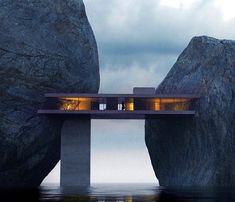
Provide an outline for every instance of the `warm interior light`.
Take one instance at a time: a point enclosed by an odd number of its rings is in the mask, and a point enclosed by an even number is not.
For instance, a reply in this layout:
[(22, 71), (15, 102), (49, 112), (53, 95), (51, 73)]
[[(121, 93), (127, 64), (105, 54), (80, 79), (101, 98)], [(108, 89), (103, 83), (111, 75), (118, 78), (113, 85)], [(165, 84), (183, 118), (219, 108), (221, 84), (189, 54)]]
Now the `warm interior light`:
[(124, 201), (127, 202), (133, 202), (132, 196), (127, 196)]
[(159, 111), (160, 109), (160, 99), (156, 98), (155, 100), (154, 98), (154, 110)]
[[(172, 111), (183, 110), (189, 110), (190, 106), (190, 103), (191, 99), (183, 98), (153, 98), (145, 100), (144, 100), (143, 104), (147, 106), (145, 110), (153, 110), (157, 111), (162, 110), (168, 110)], [(99, 110), (99, 100), (96, 98), (87, 98), (81, 97), (83, 98), (75, 97), (65, 97), (60, 99), (60, 110)], [(130, 98), (125, 100), (125, 109), (128, 111), (138, 110), (139, 109), (134, 109), (134, 98)]]
[(126, 110), (129, 111), (133, 111), (134, 109), (134, 100), (135, 99), (131, 98), (127, 100), (126, 103)]
[(163, 98), (161, 99), (160, 100), (160, 106), (161, 110), (170, 110), (175, 111), (184, 110), (188, 110), (189, 108), (190, 99), (182, 98)]
[(188, 102), (189, 100), (190, 99), (182, 98), (161, 98), (160, 101), (162, 103), (177, 103)]
[(92, 98), (62, 98), (61, 101), (60, 110), (91, 110), (91, 106)]
[(127, 110), (132, 111), (134, 110), (134, 103), (132, 102), (128, 102), (127, 105)]
[(67, 98), (62, 98), (62, 100), (76, 101), (92, 101), (92, 98), (85, 98), (81, 97), (83, 98), (73, 97), (65, 97)]

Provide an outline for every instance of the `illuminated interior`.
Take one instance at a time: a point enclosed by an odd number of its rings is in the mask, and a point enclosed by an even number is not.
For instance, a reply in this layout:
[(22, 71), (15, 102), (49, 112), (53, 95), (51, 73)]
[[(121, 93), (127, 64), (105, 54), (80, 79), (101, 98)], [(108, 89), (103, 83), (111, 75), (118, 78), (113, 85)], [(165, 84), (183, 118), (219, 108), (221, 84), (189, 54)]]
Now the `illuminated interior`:
[(60, 110), (91, 110), (91, 106), (92, 98), (62, 98), (60, 103)]
[(134, 99), (132, 98), (130, 99), (128, 99), (126, 103), (126, 110), (131, 111), (135, 110), (134, 109)]
[[(176, 111), (185, 110), (189, 110), (191, 101), (191, 99), (181, 98), (141, 98), (141, 100), (139, 106), (135, 106), (135, 98), (125, 98), (125, 109), (123, 109), (127, 111), (144, 110), (152, 110), (156, 111), (163, 110)], [(101, 109), (100, 106), (101, 104), (106, 105), (104, 101), (102, 103), (96, 98), (80, 98), (67, 97), (63, 98), (60, 98), (60, 110), (106, 110), (106, 107), (105, 107)], [(122, 104), (118, 103), (116, 107), (115, 108), (115, 104), (112, 104), (116, 110), (122, 110), (120, 106), (118, 106)], [(105, 97), (104, 100), (106, 99)]]
[(165, 99), (160, 99), (160, 110), (168, 110), (175, 111), (184, 110), (188, 110), (189, 108), (190, 103), (190, 99), (180, 98), (163, 98)]
[(159, 111), (161, 109), (160, 104), (160, 99), (159, 98), (155, 98), (154, 101), (154, 110)]

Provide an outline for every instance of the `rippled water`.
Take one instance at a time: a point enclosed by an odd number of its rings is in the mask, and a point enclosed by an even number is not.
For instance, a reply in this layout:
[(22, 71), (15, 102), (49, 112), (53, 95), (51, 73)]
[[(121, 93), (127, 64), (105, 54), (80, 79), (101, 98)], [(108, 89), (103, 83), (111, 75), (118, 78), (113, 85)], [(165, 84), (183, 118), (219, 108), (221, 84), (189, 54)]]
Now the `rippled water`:
[(89, 189), (72, 188), (62, 189), (58, 186), (53, 185), (43, 186), (36, 190), (2, 190), (0, 193), (0, 202), (5, 201), (46, 201), (76, 202), (127, 202), (138, 201), (142, 202), (149, 201), (165, 202), (169, 201), (174, 202), (197, 202), (231, 202), (235, 201), (235, 188), (224, 189), (218, 188), (202, 188), (180, 189), (182, 188), (167, 189), (150, 184), (95, 184)]

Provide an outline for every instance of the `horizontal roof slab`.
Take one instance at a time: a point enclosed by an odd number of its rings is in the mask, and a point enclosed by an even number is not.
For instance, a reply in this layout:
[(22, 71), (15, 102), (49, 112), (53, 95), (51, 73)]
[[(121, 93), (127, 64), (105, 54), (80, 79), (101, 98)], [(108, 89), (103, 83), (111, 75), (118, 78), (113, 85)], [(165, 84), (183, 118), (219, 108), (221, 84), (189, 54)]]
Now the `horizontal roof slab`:
[(200, 98), (200, 96), (196, 94), (76, 94), (78, 93), (74, 94), (56, 93), (49, 93), (45, 94), (45, 97), (52, 98), (59, 98), (70, 97), (70, 98), (74, 97), (78, 98), (77, 97), (83, 98), (82, 97), (90, 98), (88, 97), (97, 98), (106, 98), (111, 97), (116, 98), (114, 97), (120, 98), (118, 97), (135, 98), (186, 98), (193, 99)]

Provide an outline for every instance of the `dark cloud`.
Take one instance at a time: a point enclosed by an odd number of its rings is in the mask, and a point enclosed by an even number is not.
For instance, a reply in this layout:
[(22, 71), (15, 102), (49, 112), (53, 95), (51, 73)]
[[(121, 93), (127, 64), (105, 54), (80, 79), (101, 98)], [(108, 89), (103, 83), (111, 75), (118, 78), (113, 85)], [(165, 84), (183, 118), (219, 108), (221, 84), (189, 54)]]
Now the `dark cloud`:
[(147, 83), (157, 86), (167, 73), (179, 55), (187, 45), (193, 36), (204, 35), (209, 35), (213, 37), (232, 39), (235, 35), (235, 21), (224, 21), (222, 10), (215, 6), (215, 0), (193, 0), (192, 6), (188, 8), (173, 8), (161, 5), (160, 0), (147, 0), (149, 1), (137, 0), (84, 0), (87, 9), (87, 13), (94, 31), (97, 41), (99, 50), (101, 73), (101, 90), (106, 91), (117, 90), (117, 84), (120, 79), (125, 82), (119, 83), (118, 89), (131, 91), (131, 85), (147, 85)]
[(198, 1), (198, 3), (194, 3), (192, 7), (188, 9), (178, 9), (162, 6), (155, 0), (150, 0), (146, 1), (140, 0), (109, 0), (107, 4), (107, 0), (84, 0), (87, 6), (88, 14), (92, 25), (95, 32), (99, 47), (104, 54), (122, 54), (145, 53), (149, 52), (157, 54), (166, 54), (171, 53), (179, 54), (193, 36), (198, 35), (208, 35), (216, 37), (230, 38), (234, 36), (235, 30), (230, 26), (235, 24), (234, 23), (224, 22), (222, 14), (218, 8), (214, 6), (214, 1)]

